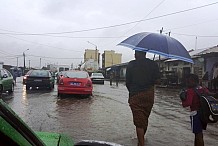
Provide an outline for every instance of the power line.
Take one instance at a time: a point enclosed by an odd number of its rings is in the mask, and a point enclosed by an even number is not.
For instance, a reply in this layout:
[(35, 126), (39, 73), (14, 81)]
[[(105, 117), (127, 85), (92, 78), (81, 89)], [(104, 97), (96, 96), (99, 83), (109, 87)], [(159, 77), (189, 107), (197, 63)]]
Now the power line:
[(48, 45), (35, 42), (30, 41), (23, 39), (15, 37), (10, 35), (6, 35), (6, 36), (14, 38), (20, 40), (33, 44), (37, 45), (36, 44), (43, 46), (44, 46), (52, 48), (56, 48), (57, 49), (70, 51), (77, 52), (83, 52), (81, 51), (73, 50), (61, 48)]
[[(159, 4), (155, 6), (143, 19), (147, 18), (150, 14), (162, 4), (165, 0), (163, 0), (159, 3), (157, 3)], [(129, 32), (139, 24), (141, 22), (139, 22), (137, 23), (132, 27), (128, 30), (126, 31), (121, 35), (119, 35), (121, 36), (117, 38), (127, 37), (128, 36), (123, 36)], [(115, 41), (114, 39), (113, 41), (109, 42), (111, 43)], [(108, 44), (109, 44), (109, 43), (108, 42)]]
[(201, 22), (192, 24), (178, 27), (173, 28), (169, 29), (165, 29), (164, 31), (169, 31), (179, 29), (190, 27), (202, 24), (207, 23), (213, 21), (217, 21), (218, 19), (214, 19), (212, 20), (203, 21)]
[(2, 50), (0, 50), (0, 53), (6, 55), (13, 55), (13, 54), (6, 52)]
[[(151, 10), (142, 20), (147, 18), (150, 14), (158, 8), (165, 0), (163, 0)], [(137, 23), (131, 28), (125, 32), (122, 36), (126, 34), (138, 25), (140, 22)], [(121, 37), (121, 36), (120, 35), (120, 37)]]
[(84, 59), (82, 58), (65, 58), (53, 57), (43, 56), (31, 55), (27, 55), (29, 56), (36, 57), (45, 58), (49, 59), (47, 58), (52, 59)]
[(170, 32), (173, 34), (180, 35), (194, 37), (192, 36), (197, 37), (214, 37), (214, 38), (218, 37), (218, 36), (214, 35), (207, 36), (205, 35), (200, 35), (188, 34), (178, 33), (174, 33)]
[[(192, 8), (179, 11), (170, 13), (149, 18), (135, 21), (125, 23), (114, 25), (102, 27), (93, 28), (89, 29), (80, 30), (72, 31), (60, 32), (56, 32), (40, 33), (0, 33), (1, 34), (20, 35), (43, 35), (56, 34), (60, 34), (75, 33), (91, 31), (105, 29), (116, 27), (118, 27), (131, 24), (137, 23), (150, 20), (156, 19), (164, 17), (173, 15), (186, 12), (202, 8), (210, 6), (217, 4), (218, 4), (218, 2), (213, 2), (215, 3), (212, 3), (196, 7)], [(5, 30), (8, 31), (10, 30)]]

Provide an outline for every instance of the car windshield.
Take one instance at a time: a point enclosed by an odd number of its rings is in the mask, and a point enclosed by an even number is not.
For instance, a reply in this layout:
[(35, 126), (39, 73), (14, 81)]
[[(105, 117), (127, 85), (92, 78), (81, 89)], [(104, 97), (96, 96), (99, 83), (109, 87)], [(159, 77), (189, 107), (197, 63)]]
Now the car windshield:
[(49, 72), (45, 70), (33, 70), (30, 75), (30, 76), (41, 77), (49, 77)]
[(66, 77), (73, 78), (87, 78), (88, 76), (89, 75), (85, 72), (66, 72), (64, 76)]
[(98, 76), (102, 77), (103, 76), (102, 73), (93, 73), (92, 76)]

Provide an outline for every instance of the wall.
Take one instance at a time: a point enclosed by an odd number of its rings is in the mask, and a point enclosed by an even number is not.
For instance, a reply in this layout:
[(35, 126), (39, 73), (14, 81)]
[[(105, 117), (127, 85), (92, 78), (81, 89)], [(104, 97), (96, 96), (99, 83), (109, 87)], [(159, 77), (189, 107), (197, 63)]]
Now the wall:
[(218, 63), (218, 57), (210, 57), (212, 58), (207, 58), (206, 61), (207, 62), (206, 65), (206, 71), (207, 71), (209, 76), (209, 80), (213, 79), (212, 78), (212, 73), (213, 65), (216, 63)]

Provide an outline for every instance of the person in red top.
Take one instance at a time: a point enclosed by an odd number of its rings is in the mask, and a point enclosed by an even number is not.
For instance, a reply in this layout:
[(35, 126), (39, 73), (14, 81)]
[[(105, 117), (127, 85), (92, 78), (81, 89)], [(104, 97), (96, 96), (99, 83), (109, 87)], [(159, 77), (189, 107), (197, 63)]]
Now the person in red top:
[(190, 115), (192, 131), (195, 135), (194, 146), (204, 146), (203, 134), (203, 130), (206, 130), (207, 124), (208, 123), (203, 123), (200, 118), (200, 116), (198, 110), (200, 107), (200, 100), (198, 96), (195, 92), (195, 88), (199, 93), (208, 94), (209, 94), (209, 90), (199, 85), (199, 79), (197, 75), (193, 74), (189, 74), (186, 78), (186, 84), (187, 88), (186, 93), (186, 97), (185, 99), (181, 99), (182, 101), (182, 106), (185, 107), (190, 107), (190, 111), (191, 111)]

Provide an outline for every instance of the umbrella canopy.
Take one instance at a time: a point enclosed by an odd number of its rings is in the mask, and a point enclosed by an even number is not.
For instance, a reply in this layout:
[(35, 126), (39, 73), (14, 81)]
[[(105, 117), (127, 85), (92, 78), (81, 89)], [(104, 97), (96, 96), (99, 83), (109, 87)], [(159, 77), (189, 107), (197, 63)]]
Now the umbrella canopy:
[(136, 34), (132, 36), (131, 36), (120, 43), (117, 45), (120, 45), (128, 47), (133, 49), (134, 50), (140, 51), (147, 52), (164, 56), (168, 58), (171, 58), (181, 60), (186, 62), (193, 63), (193, 61), (190, 56), (188, 52), (182, 44), (177, 40), (173, 38), (166, 35), (155, 33), (144, 32)]

